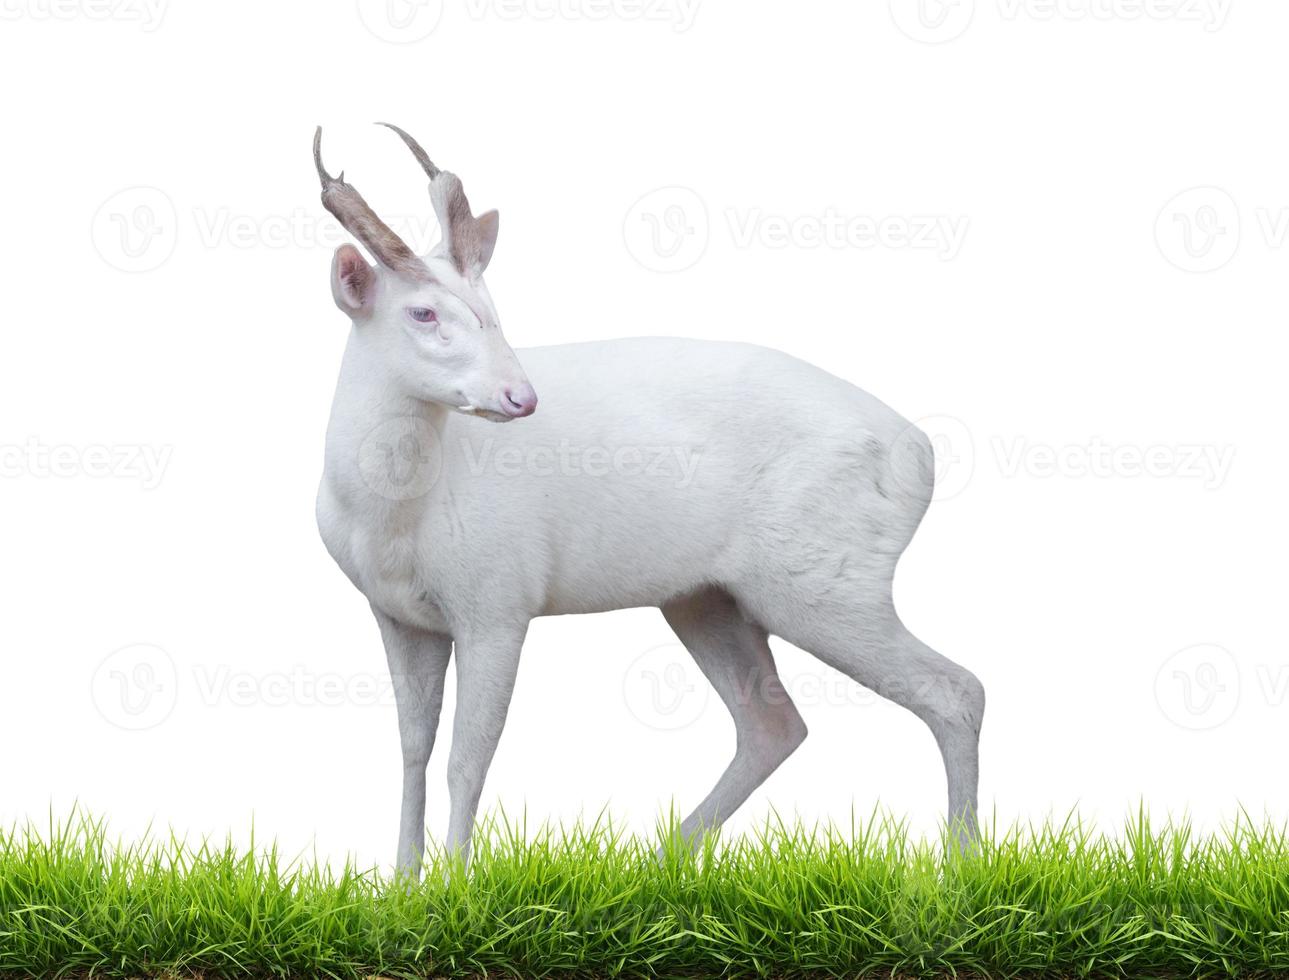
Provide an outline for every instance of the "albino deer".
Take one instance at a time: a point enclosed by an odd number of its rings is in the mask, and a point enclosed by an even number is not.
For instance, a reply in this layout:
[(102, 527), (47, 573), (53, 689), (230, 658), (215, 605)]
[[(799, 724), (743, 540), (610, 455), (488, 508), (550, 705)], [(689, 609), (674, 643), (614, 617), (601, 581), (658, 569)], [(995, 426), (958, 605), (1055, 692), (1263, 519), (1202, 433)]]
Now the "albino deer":
[[(808, 730), (778, 677), (767, 636), (778, 635), (922, 718), (937, 739), (947, 773), (949, 818), (963, 848), (974, 840), (982, 685), (972, 674), (923, 644), (904, 627), (891, 602), (894, 569), (932, 497), (933, 454), (927, 437), (865, 391), (782, 353), (747, 345), (660, 338), (619, 340), (524, 350), (521, 362), (506, 341), (482, 277), (497, 241), (498, 212), (473, 216), (458, 177), (437, 168), (410, 135), (393, 126), (425, 171), (443, 237), (431, 253), (419, 258), (378, 217), (350, 184), (325, 172), (315, 134), (314, 151), (324, 205), (377, 261), (373, 266), (349, 243), (335, 250), (330, 278), (334, 301), (352, 320), (329, 423), (316, 518), (329, 553), (368, 600), (379, 625), (395, 687), (404, 767), (397, 869), (417, 875), (425, 837), (425, 783), (450, 655), (455, 650), (458, 699), (448, 770), (450, 802), (449, 850), (466, 859), (483, 783), (503, 729), (526, 629), (533, 617), (657, 606), (732, 713), (737, 735), (734, 758), (680, 830), (691, 839), (721, 823), (801, 744)], [(567, 465), (577, 449), (596, 449), (598, 465)]]

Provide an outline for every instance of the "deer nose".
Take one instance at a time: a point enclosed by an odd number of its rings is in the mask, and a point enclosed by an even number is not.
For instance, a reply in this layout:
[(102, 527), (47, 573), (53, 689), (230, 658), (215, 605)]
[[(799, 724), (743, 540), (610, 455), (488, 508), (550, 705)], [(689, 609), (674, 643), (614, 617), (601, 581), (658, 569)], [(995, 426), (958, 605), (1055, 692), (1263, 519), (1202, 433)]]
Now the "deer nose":
[(535, 411), (537, 404), (537, 395), (531, 385), (525, 382), (520, 384), (508, 387), (503, 391), (502, 404), (503, 411), (514, 419), (529, 416)]

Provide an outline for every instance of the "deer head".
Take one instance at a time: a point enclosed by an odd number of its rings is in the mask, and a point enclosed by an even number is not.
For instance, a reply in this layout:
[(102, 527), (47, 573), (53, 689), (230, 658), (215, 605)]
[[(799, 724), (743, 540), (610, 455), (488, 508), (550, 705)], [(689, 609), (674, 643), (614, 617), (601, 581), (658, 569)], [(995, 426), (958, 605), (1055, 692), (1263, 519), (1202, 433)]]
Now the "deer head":
[(380, 219), (353, 186), (327, 173), (321, 159), (321, 126), (314, 135), (314, 160), (322, 186), (322, 203), (376, 260), (372, 266), (352, 244), (339, 245), (332, 259), (331, 286), (336, 305), (353, 320), (352, 342), (359, 343), (386, 371), (388, 384), (398, 386), (408, 397), (499, 422), (527, 416), (535, 410), (537, 398), (514, 353), (502, 334), (497, 313), (482, 278), (493, 252), (499, 225), (496, 210), (474, 217), (458, 177), (436, 167), (416, 141), (400, 128), (384, 123), (404, 140), (430, 179), (430, 197), (441, 227), (441, 240), (429, 254), (420, 258)]

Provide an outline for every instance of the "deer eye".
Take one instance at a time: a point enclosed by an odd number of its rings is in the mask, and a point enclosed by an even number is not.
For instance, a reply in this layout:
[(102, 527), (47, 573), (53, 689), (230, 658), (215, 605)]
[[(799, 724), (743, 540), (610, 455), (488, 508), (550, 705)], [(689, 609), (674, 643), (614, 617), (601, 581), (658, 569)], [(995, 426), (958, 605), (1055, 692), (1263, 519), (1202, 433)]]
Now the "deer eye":
[(409, 316), (414, 320), (420, 323), (432, 323), (437, 322), (437, 316), (434, 310), (426, 307), (409, 307), (407, 311)]

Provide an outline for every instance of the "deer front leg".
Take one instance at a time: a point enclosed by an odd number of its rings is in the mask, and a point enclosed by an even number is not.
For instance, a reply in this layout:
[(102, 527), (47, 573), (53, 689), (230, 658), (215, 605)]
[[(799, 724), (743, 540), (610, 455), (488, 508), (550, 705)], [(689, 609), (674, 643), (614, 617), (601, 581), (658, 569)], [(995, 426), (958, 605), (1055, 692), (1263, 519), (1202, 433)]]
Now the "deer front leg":
[(469, 859), (471, 835), (484, 781), (502, 731), (513, 691), (526, 626), (518, 629), (492, 631), (463, 638), (458, 644), (456, 659), (457, 701), (448, 771), (450, 817), (447, 844), (449, 854), (459, 856), (464, 863)]
[(444, 681), (452, 647), (451, 637), (407, 627), (374, 609), (384, 642), (396, 700), (403, 762), (402, 798), (396, 868), (398, 873), (419, 877), (425, 837), (426, 771), (434, 742), (443, 699)]

